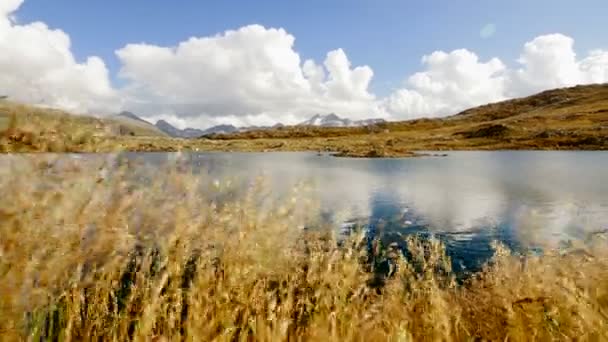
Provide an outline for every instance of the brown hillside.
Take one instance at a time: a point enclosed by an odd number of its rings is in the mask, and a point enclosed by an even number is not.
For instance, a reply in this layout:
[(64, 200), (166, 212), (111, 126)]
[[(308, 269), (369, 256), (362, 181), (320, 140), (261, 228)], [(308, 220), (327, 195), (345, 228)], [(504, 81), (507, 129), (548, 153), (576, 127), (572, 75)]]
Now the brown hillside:
[(285, 127), (279, 129), (247, 132), (211, 137), (213, 139), (238, 141), (254, 139), (265, 140), (282, 140), (284, 146), (300, 146), (305, 149), (318, 148), (322, 150), (351, 151), (356, 155), (372, 155), (380, 149), (379, 154), (388, 156), (398, 154), (402, 151), (417, 150), (524, 149), (563, 149), (604, 150), (608, 149), (608, 84), (580, 86), (546, 91), (532, 96), (490, 104), (470, 109), (449, 117), (436, 119), (421, 119), (397, 122), (390, 122), (362, 128)]
[(105, 120), (69, 115), (63, 112), (20, 105), (0, 101), (0, 152), (67, 151), (76, 152), (143, 151), (170, 151), (181, 150), (206, 151), (313, 151), (336, 152), (342, 156), (365, 157), (393, 157), (412, 156), (412, 151), (431, 150), (490, 150), (513, 149), (576, 150), (608, 150), (608, 84), (580, 86), (546, 91), (529, 97), (505, 101), (473, 108), (446, 118), (389, 122), (366, 127), (346, 128), (329, 128), (296, 126), (207, 137), (199, 139), (178, 139), (154, 136), (144, 136), (129, 127)]

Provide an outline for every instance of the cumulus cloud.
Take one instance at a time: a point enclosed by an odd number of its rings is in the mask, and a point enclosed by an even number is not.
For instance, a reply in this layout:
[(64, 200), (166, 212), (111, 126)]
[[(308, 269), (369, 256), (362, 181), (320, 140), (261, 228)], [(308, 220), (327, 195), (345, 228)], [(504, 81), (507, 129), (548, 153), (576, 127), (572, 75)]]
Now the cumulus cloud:
[(585, 59), (577, 59), (572, 38), (558, 34), (540, 36), (525, 44), (516, 68), (509, 68), (498, 58), (482, 60), (472, 51), (461, 49), (449, 52), (437, 51), (422, 57), (423, 70), (408, 77), (405, 85), (380, 100), (368, 90), (374, 74), (369, 66), (353, 67), (344, 51), (340, 49), (329, 52), (321, 65), (310, 59), (303, 62), (294, 48), (295, 38), (284, 30), (252, 25), (211, 37), (192, 38), (174, 47), (162, 47), (144, 44), (129, 45), (116, 52), (124, 66), (120, 74), (130, 81), (129, 97), (136, 100), (129, 103), (139, 111), (165, 115), (179, 125), (188, 122), (202, 126), (224, 123), (239, 125), (268, 125), (279, 121), (288, 124), (297, 123), (313, 114), (334, 112), (350, 118), (387, 117), (391, 119), (407, 119), (419, 117), (438, 117), (456, 113), (466, 108), (519, 96), (523, 96), (547, 89), (573, 85), (608, 81), (608, 52), (600, 50), (592, 51)]
[(551, 34), (538, 37), (525, 44), (523, 51), (518, 61), (523, 66), (515, 71), (511, 78), (511, 83), (509, 87), (509, 96), (521, 96), (547, 89), (591, 83), (599, 83), (608, 82), (608, 51), (594, 51), (582, 60), (578, 60), (574, 48), (574, 39), (561, 34)]
[(84, 63), (78, 63), (71, 52), (69, 35), (60, 30), (49, 29), (46, 24), (39, 22), (23, 25), (16, 24), (10, 17), (19, 7), (24, 0), (3, 0), (0, 4), (0, 60), (0, 93), (16, 100), (31, 103), (57, 107), (78, 112), (97, 111), (107, 111), (118, 105), (115, 93), (110, 82), (107, 69), (103, 61), (97, 57), (89, 57)]
[(260, 124), (266, 117), (294, 119), (301, 120), (313, 114), (329, 112), (345, 113), (352, 117), (366, 117), (383, 115), (368, 87), (374, 72), (367, 66), (353, 68), (344, 51), (340, 49), (329, 52), (323, 66), (309, 60), (302, 63), (300, 56), (294, 49), (295, 38), (282, 29), (266, 28), (259, 25), (250, 25), (212, 37), (192, 38), (180, 43), (175, 47), (164, 47), (146, 44), (129, 44), (116, 52), (122, 64), (120, 75), (131, 83), (126, 91), (130, 99), (136, 99), (130, 104), (145, 112), (162, 108), (167, 114), (192, 118), (204, 116), (217, 121), (219, 117), (239, 118), (243, 123)]
[(460, 49), (449, 53), (438, 51), (423, 57), (422, 61), (427, 70), (412, 75), (407, 82), (409, 87), (400, 89), (390, 95), (386, 102), (389, 111), (401, 118), (409, 118), (423, 116), (443, 116), (464, 108), (480, 104), (503, 99), (504, 91), (506, 66), (498, 59), (494, 58), (486, 62), (480, 61), (476, 54), (465, 49)]
[[(118, 75), (126, 81), (122, 89), (113, 88), (105, 62), (96, 56), (77, 62), (71, 50), (70, 36), (58, 29), (52, 29), (42, 22), (19, 24), (12, 17), (24, 0), (1, 0), (0, 8), (0, 95), (7, 95), (19, 101), (58, 107), (77, 112), (115, 112), (122, 109), (129, 110), (152, 120), (161, 118), (180, 126), (204, 127), (218, 124), (249, 125), (295, 124), (315, 114), (333, 113), (353, 119), (380, 117), (391, 119), (404, 119), (445, 116), (470, 107), (514, 97), (523, 96), (547, 89), (582, 84), (608, 82), (608, 50), (593, 50), (581, 58), (575, 54), (573, 38), (560, 34), (552, 34), (536, 37), (524, 45), (518, 60), (510, 67), (498, 58), (481, 59), (475, 52), (465, 49), (432, 52), (422, 58), (422, 70), (408, 77), (402, 86), (386, 96), (379, 98), (369, 90), (375, 72), (368, 66), (353, 66), (344, 50), (338, 49), (328, 52), (323, 61), (303, 59), (295, 49), (295, 37), (283, 29), (251, 25), (212, 36), (191, 38), (172, 46), (160, 46), (142, 43), (126, 45), (116, 51), (121, 67)], [(491, 36), (496, 28), (490, 25), (481, 31), (481, 36)]]
[(561, 34), (551, 34), (537, 37), (524, 45), (523, 50), (518, 60), (519, 66), (511, 70), (497, 57), (485, 62), (481, 61), (475, 53), (464, 49), (448, 52), (438, 51), (423, 57), (422, 62), (426, 70), (409, 77), (404, 87), (393, 92), (384, 102), (387, 109), (396, 118), (404, 119), (425, 116), (443, 116), (456, 113), (466, 108), (515, 97), (530, 95), (537, 92), (549, 89), (583, 84), (608, 82), (608, 51), (600, 50), (591, 51), (584, 59), (578, 59), (574, 49), (574, 39)]
[(588, 57), (582, 60), (579, 64), (579, 66), (585, 76), (584, 77), (583, 82), (588, 83), (603, 83), (608, 82), (608, 51), (598, 50), (594, 50), (590, 52)]
[(0, 20), (6, 20), (8, 19), (8, 15), (12, 13), (18, 9), (23, 2), (25, 0), (4, 0), (0, 5)]

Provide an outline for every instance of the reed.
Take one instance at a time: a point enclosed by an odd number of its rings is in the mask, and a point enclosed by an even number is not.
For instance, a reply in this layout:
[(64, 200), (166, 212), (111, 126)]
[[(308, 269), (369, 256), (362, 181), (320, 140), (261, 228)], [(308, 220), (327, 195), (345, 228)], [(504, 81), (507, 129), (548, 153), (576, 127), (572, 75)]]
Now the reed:
[[(598, 235), (560, 251), (549, 251), (541, 256), (516, 256), (497, 243), (492, 261), (462, 285), (456, 282), (442, 243), (408, 236), (404, 241), (409, 256), (389, 247), (369, 249), (364, 236), (358, 233), (341, 242), (318, 218), (317, 203), (305, 184), (294, 185), (292, 194), (274, 200), (261, 180), (242, 191), (239, 186), (194, 175), (183, 167), (159, 170), (142, 169), (140, 178), (134, 176), (133, 165), (111, 169), (104, 161), (60, 162), (49, 156), (12, 156), (0, 160), (0, 273), (0, 340), (102, 340), (275, 341), (289, 340), (336, 341), (485, 340), (608, 340), (608, 256), (605, 237)], [(373, 268), (380, 260), (390, 263), (390, 275), (379, 275)]]

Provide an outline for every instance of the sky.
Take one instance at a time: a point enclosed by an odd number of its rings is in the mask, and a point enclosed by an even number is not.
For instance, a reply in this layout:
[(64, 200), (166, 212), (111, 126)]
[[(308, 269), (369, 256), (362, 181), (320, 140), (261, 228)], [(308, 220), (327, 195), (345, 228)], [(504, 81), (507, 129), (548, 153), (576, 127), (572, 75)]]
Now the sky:
[(56, 107), (79, 113), (108, 114), (128, 110), (150, 120), (164, 119), (176, 125), (203, 128), (217, 124), (268, 125), (280, 122), (293, 125), (315, 114), (333, 113), (352, 119), (379, 117), (391, 120), (445, 116), (473, 106), (531, 94), (547, 89), (580, 84), (608, 82), (608, 25), (603, 17), (608, 11), (608, 2), (604, 0), (508, 0), (440, 0), (420, 1), (392, 0), (224, 1), (64, 0), (0, 0), (0, 92), (20, 101)]

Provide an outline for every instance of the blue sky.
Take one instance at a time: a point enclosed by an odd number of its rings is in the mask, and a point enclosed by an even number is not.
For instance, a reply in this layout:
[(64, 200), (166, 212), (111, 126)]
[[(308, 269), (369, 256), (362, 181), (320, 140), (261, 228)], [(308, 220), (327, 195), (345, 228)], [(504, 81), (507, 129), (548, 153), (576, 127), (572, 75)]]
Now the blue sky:
[(76, 112), (107, 114), (128, 109), (152, 121), (164, 119), (178, 126), (206, 127), (217, 124), (252, 125), (293, 124), (317, 114), (333, 113), (353, 119), (379, 117), (391, 120), (446, 116), (474, 106), (532, 94), (543, 90), (580, 84), (608, 82), (608, 25), (605, 21), (608, 5), (607, 0), (482, 0), (459, 1), (451, 0), (408, 1), (402, 0), (213, 1), (75, 0), (0, 0), (0, 92), (22, 102), (48, 105)]
[[(559, 32), (576, 38), (576, 50), (582, 53), (592, 49), (608, 48), (608, 1), (604, 0), (523, 0), (493, 1), (481, 0), (463, 1), (441, 0), (419, 1), (393, 0), (315, 0), (299, 1), (273, 0), (239, 1), (232, 0), (212, 1), (182, 0), (178, 1), (102, 0), (27, 0), (18, 12), (19, 21), (44, 21), (51, 27), (59, 27), (71, 35), (73, 52), (80, 60), (93, 54), (102, 57), (115, 76), (119, 63), (113, 51), (129, 43), (143, 42), (166, 46), (172, 46), (191, 36), (207, 36), (251, 24), (261, 24), (267, 27), (282, 27), (296, 37), (295, 49), (305, 58), (323, 59), (327, 51), (343, 47), (354, 65), (370, 65), (375, 73), (371, 88), (381, 96), (400, 85), (404, 78), (418, 70), (421, 56), (437, 50), (449, 51), (464, 48), (474, 51), (483, 59), (499, 55), (506, 64), (514, 64), (523, 43), (538, 35)], [(480, 37), (480, 30), (487, 24), (495, 24), (497, 33), (486, 39)]]

